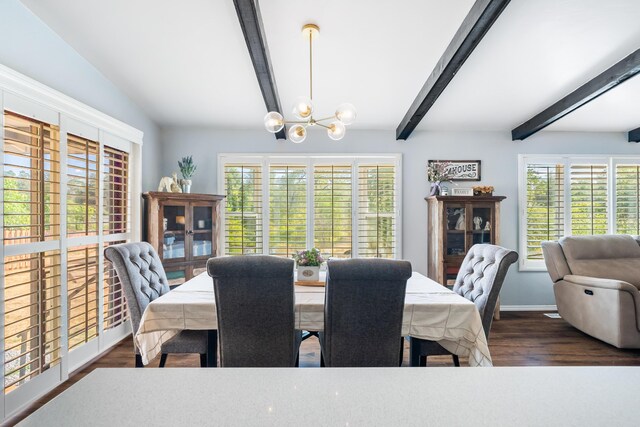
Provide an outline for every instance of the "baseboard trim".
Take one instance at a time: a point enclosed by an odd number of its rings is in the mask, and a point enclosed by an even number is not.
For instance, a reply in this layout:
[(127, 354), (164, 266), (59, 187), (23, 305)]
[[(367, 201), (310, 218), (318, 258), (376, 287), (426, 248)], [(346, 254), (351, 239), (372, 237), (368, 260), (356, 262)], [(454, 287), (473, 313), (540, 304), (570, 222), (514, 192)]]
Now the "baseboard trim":
[(557, 311), (557, 305), (500, 305), (500, 311), (506, 311), (504, 312), (511, 311)]

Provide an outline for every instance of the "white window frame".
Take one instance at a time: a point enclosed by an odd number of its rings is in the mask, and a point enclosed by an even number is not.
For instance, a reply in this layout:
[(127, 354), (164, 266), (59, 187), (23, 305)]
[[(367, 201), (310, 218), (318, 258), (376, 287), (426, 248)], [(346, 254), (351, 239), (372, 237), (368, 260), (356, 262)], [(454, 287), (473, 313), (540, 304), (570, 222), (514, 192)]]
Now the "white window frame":
[[(395, 259), (402, 259), (402, 163), (402, 154), (398, 153), (366, 154), (321, 154), (314, 153), (302, 154), (257, 153), (219, 153), (218, 158), (218, 170), (217, 177), (219, 194), (225, 194), (224, 174), (225, 164), (261, 164), (263, 177), (262, 176), (263, 254), (269, 254), (269, 169), (271, 164), (301, 165), (306, 166), (308, 180), (307, 187), (307, 227), (306, 232), (308, 249), (313, 246), (314, 238), (314, 216), (313, 207), (314, 193), (313, 177), (314, 166), (319, 165), (339, 164), (343, 165), (350, 164), (352, 168), (352, 253), (354, 258), (358, 258), (358, 166), (369, 164), (392, 164), (395, 168), (395, 232)], [(219, 234), (219, 248), (225, 248), (226, 215), (222, 214), (221, 219), (221, 230)], [(226, 201), (223, 201), (222, 211), (226, 213)]]
[(615, 169), (618, 164), (635, 165), (640, 165), (640, 156), (634, 155), (560, 154), (555, 155), (519, 154), (518, 159), (518, 207), (519, 249), (521, 256), (519, 260), (519, 271), (547, 271), (543, 260), (530, 260), (526, 258), (527, 248), (527, 214), (526, 210), (527, 202), (527, 165), (531, 163), (554, 163), (564, 165), (564, 229), (563, 234), (567, 236), (571, 235), (571, 212), (570, 169), (571, 165), (584, 164), (604, 164), (607, 168), (607, 233), (611, 234), (615, 233), (616, 215), (616, 188)]
[[(141, 206), (140, 197), (130, 197), (130, 232), (103, 236), (103, 174), (102, 157), (105, 144), (129, 153), (129, 190), (131, 195), (141, 194), (141, 150), (143, 142), (143, 132), (0, 64), (0, 170), (0, 200), (4, 201), (3, 187), (4, 166), (2, 162), (4, 150), (4, 110), (10, 111), (48, 123), (60, 126), (60, 237), (56, 240), (16, 245), (4, 246), (3, 221), (0, 221), (0, 303), (4, 312), (4, 257), (25, 253), (59, 250), (61, 263), (61, 311), (63, 318), (60, 326), (61, 354), (60, 363), (28, 381), (6, 395), (3, 384), (0, 401), (2, 421), (8, 419), (67, 379), (72, 372), (109, 349), (131, 333), (130, 320), (109, 330), (103, 330), (103, 287), (104, 257), (102, 253), (104, 242), (119, 240), (141, 240)], [(67, 143), (67, 132), (98, 141), (100, 146), (98, 185), (99, 221), (97, 235), (68, 239), (66, 225)], [(98, 270), (98, 286), (99, 290), (98, 311), (99, 320), (98, 337), (78, 347), (71, 352), (67, 350), (68, 331), (67, 322), (67, 248), (86, 244), (98, 244), (99, 265)], [(0, 319), (0, 366), (4, 367), (4, 313)]]

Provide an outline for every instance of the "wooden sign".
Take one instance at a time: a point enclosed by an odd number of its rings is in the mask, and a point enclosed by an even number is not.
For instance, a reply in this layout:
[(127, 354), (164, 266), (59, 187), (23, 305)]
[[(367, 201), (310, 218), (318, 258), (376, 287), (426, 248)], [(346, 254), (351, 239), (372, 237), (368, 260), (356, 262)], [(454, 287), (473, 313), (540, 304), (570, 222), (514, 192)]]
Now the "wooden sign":
[(444, 172), (453, 176), (452, 181), (481, 181), (481, 160), (429, 160), (429, 167), (435, 164), (442, 163), (447, 163), (448, 165)]

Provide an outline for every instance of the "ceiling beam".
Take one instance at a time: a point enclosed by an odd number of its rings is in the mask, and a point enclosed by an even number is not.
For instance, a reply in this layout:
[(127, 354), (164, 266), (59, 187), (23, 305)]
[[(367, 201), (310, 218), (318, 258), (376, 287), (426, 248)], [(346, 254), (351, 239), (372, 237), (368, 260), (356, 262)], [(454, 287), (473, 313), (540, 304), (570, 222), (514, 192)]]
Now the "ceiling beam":
[(601, 95), (617, 86), (640, 72), (640, 48), (634, 52), (558, 101), (519, 126), (512, 130), (512, 140), (523, 140), (591, 101)]
[(406, 140), (439, 97), (497, 19), (508, 4), (510, 0), (477, 0), (474, 4), (441, 57), (396, 130), (396, 140)]
[[(262, 21), (257, 0), (234, 0), (235, 7), (257, 78), (267, 110), (268, 111), (276, 111), (282, 114), (280, 102), (273, 72)], [(286, 127), (275, 134), (277, 139), (286, 139)]]
[(628, 136), (628, 142), (640, 142), (640, 127), (629, 131)]

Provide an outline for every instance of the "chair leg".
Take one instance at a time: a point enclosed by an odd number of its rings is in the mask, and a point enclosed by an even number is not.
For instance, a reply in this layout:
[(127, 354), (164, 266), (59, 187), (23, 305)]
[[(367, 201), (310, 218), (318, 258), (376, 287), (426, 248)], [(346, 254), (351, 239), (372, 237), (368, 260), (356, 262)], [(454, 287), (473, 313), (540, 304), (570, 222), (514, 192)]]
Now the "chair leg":
[(454, 355), (456, 354), (452, 355), (454, 364), (454, 366), (459, 367), (460, 367), (460, 364), (458, 355)]
[(200, 354), (200, 367), (207, 367), (207, 355), (205, 352), (204, 354)]
[(142, 361), (141, 355), (137, 354), (135, 356), (135, 367), (138, 368), (143, 368), (144, 366), (143, 362)]
[(404, 344), (405, 340), (404, 337), (401, 337), (400, 339), (400, 343), (399, 362), (399, 366), (401, 367), (403, 362), (404, 352)]
[(426, 367), (427, 365), (427, 356), (425, 355), (420, 355), (419, 358), (419, 366), (422, 367)]
[(417, 340), (411, 336), (410, 341), (410, 366), (413, 367), (421, 366), (420, 363), (420, 347)]
[(299, 367), (299, 350), (297, 354), (296, 353), (296, 358), (295, 362), (294, 367)]
[(206, 367), (217, 367), (217, 330), (207, 330), (207, 338), (208, 342), (207, 347), (207, 362)]
[(324, 358), (321, 350), (320, 359), (320, 367), (325, 367), (325, 363)]
[(159, 367), (161, 368), (165, 367), (166, 362), (167, 358), (167, 353), (162, 353), (161, 356)]

